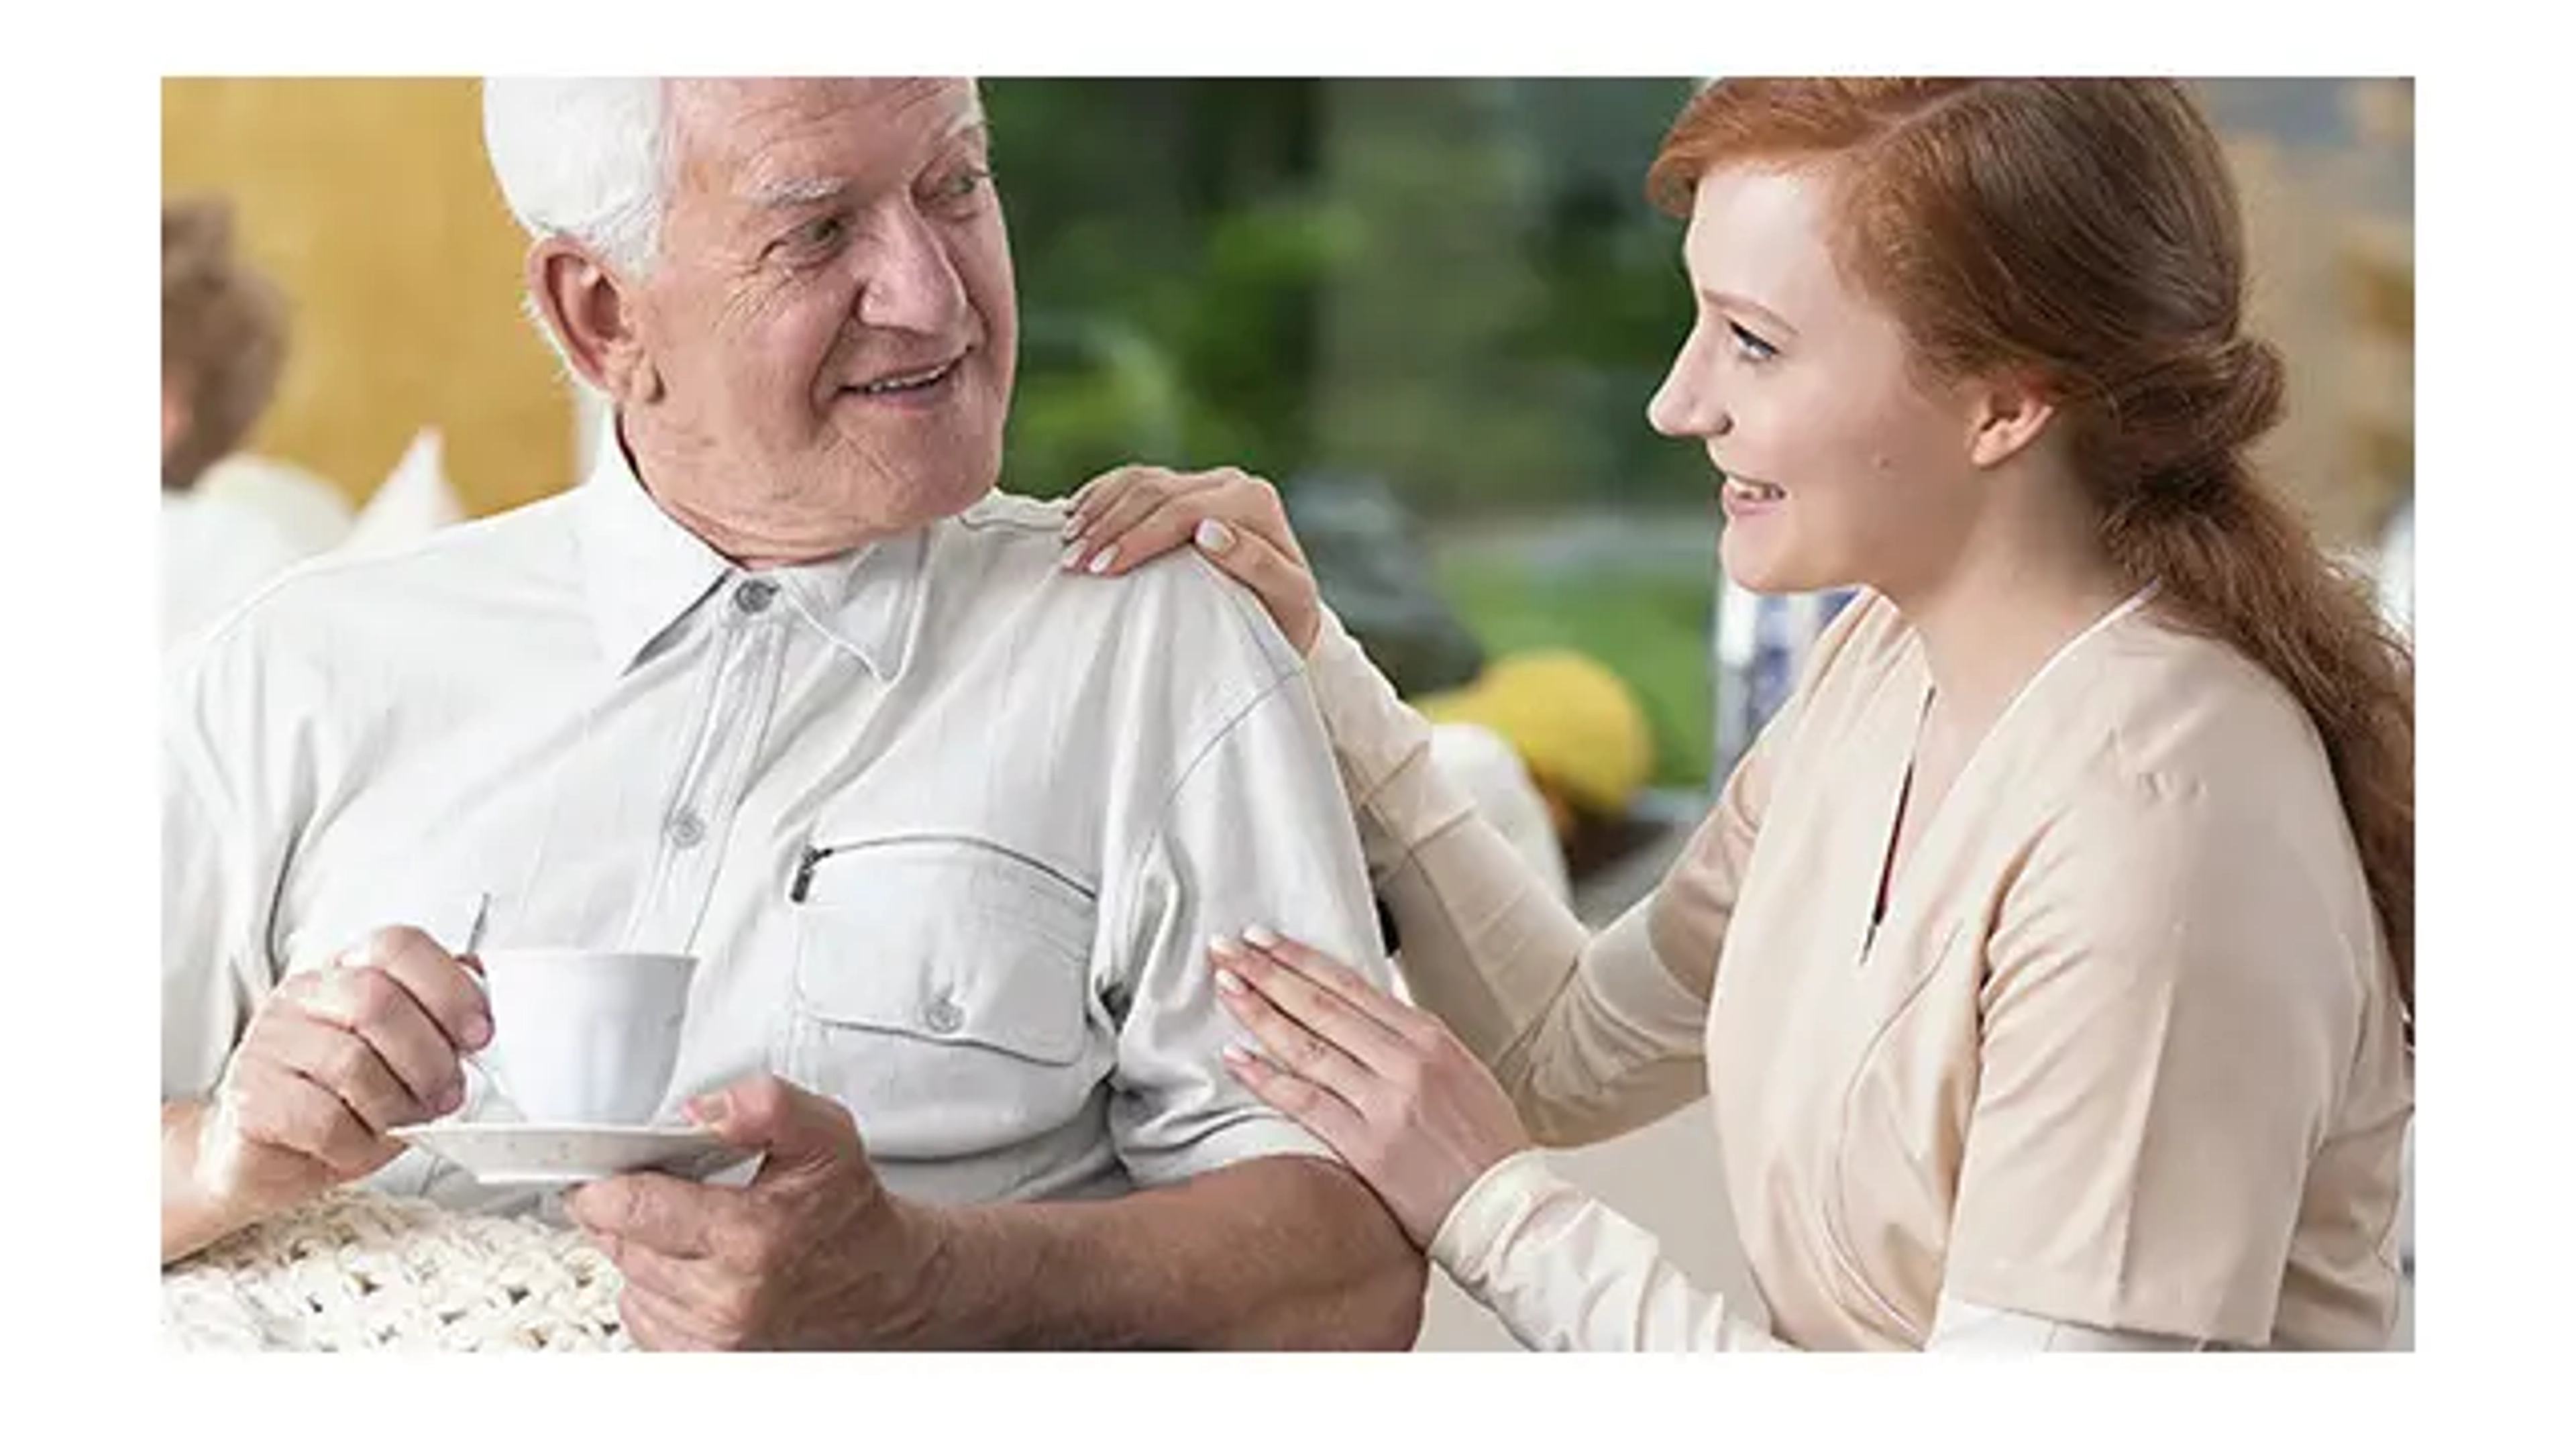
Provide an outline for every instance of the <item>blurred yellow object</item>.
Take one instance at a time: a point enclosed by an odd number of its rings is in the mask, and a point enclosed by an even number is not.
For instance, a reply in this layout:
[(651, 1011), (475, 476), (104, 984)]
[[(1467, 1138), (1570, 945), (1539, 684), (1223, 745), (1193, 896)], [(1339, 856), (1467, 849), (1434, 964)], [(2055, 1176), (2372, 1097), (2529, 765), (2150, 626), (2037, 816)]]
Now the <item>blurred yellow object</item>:
[[(1515, 746), (1534, 780), (1555, 806), (1570, 806), (1592, 815), (1616, 817), (1624, 812), (1653, 769), (1652, 729), (1636, 696), (1621, 678), (1592, 658), (1574, 651), (1550, 650), (1509, 655), (1492, 662), (1473, 684), (1411, 701), (1419, 711), (1434, 722), (1470, 722), (1491, 729)], [(1560, 832), (1573, 822), (1559, 818)]]

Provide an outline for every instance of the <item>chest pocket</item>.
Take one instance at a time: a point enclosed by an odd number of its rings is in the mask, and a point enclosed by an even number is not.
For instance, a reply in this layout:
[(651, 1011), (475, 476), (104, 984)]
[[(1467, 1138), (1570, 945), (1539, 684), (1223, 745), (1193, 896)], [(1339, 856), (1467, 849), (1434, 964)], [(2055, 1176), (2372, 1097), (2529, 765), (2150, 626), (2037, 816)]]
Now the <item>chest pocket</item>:
[(873, 1149), (899, 1154), (943, 1156), (988, 1149), (1060, 1123), (1088, 1102), (1106, 1057), (1087, 981), (1096, 910), (1088, 892), (1044, 867), (985, 842), (941, 837), (826, 845), (799, 875), (792, 999), (781, 1063), (789, 1076), (850, 1106)]

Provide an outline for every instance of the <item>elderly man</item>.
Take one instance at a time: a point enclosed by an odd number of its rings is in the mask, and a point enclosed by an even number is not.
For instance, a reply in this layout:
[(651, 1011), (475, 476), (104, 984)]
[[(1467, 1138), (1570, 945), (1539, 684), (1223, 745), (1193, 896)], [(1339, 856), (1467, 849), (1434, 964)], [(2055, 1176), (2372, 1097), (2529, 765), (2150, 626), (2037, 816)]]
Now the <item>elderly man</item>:
[(580, 1189), (567, 1211), (621, 1266), (627, 1324), (645, 1345), (1406, 1346), (1420, 1319), (1422, 1263), (1357, 1178), (1232, 1081), (1204, 943), (1264, 924), (1385, 969), (1347, 806), (1296, 661), (1258, 608), (1197, 562), (1177, 558), (1117, 585), (1060, 568), (1062, 510), (993, 492), (1014, 368), (1014, 280), (975, 87), (963, 81), (498, 81), (486, 87), (486, 138), (504, 195), (535, 236), (525, 275), (534, 308), (575, 374), (612, 404), (614, 434), (584, 486), (392, 556), (317, 565), (232, 619), (176, 672), (165, 729), (163, 1262), (349, 1180), (494, 1209), (519, 1208), (406, 1151), (387, 1131), (457, 1109), (480, 1078), (460, 1062), (491, 1037), (464, 943), (678, 948), (700, 956), (672, 1098), (763, 1161), (747, 1186), (638, 1174)]

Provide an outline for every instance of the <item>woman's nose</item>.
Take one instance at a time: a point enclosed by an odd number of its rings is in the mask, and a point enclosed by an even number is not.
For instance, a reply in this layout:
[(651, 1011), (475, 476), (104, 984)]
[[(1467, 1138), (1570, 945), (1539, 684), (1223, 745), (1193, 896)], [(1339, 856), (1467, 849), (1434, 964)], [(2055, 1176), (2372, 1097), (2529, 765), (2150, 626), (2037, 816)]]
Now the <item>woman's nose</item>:
[(1665, 379), (1651, 399), (1646, 413), (1651, 427), (1660, 434), (1673, 438), (1722, 436), (1731, 426), (1731, 419), (1711, 384), (1696, 329), (1677, 355)]

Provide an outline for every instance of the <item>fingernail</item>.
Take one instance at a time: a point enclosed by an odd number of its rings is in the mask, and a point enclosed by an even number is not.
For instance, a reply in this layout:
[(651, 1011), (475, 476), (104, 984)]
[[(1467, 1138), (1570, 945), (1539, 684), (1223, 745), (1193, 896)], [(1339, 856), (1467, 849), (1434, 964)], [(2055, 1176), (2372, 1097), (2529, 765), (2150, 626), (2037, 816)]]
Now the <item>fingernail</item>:
[(1251, 1065), (1254, 1059), (1253, 1054), (1239, 1044), (1229, 1043), (1223, 1047), (1221, 1055), (1230, 1064), (1240, 1067)]
[(1077, 511), (1068, 515), (1062, 527), (1060, 537), (1069, 540), (1074, 538), (1081, 532), (1083, 524), (1082, 515)]
[(1216, 985), (1220, 991), (1230, 994), (1242, 994), (1245, 988), (1242, 980), (1230, 971), (1220, 968), (1215, 974)]
[(724, 1093), (715, 1093), (691, 1099), (685, 1107), (692, 1118), (704, 1125), (711, 1126), (720, 1125), (728, 1113), (728, 1101)]
[(463, 1105), (465, 1090), (461, 1081), (448, 1084), (438, 1093), (432, 1105), (434, 1112), (443, 1115), (456, 1111)]
[(493, 1025), (487, 1016), (477, 1013), (469, 1018), (464, 1025), (463, 1036), (464, 1045), (470, 1050), (478, 1050), (489, 1044), (493, 1036)]
[(1083, 544), (1077, 543), (1065, 550), (1060, 560), (1060, 567), (1067, 571), (1075, 571), (1080, 567), (1084, 553)]
[(1211, 518), (1200, 521), (1194, 532), (1194, 539), (1198, 546), (1211, 553), (1222, 553), (1231, 547), (1234, 541), (1233, 531), (1219, 520)]
[(1242, 944), (1229, 935), (1218, 934), (1211, 937), (1209, 941), (1209, 948), (1213, 954), (1231, 957), (1243, 954)]
[(1254, 924), (1245, 928), (1243, 935), (1246, 940), (1259, 947), (1266, 949), (1281, 945), (1282, 937), (1264, 925)]
[(1119, 551), (1116, 545), (1104, 549), (1090, 561), (1087, 572), (1096, 576), (1106, 572), (1116, 559)]

